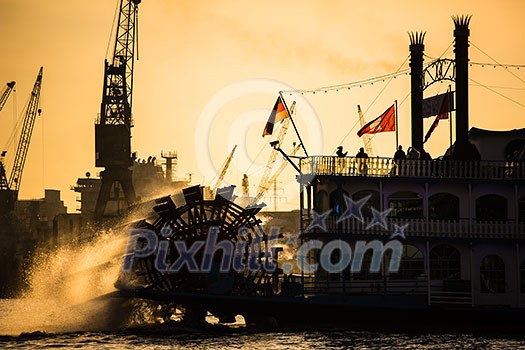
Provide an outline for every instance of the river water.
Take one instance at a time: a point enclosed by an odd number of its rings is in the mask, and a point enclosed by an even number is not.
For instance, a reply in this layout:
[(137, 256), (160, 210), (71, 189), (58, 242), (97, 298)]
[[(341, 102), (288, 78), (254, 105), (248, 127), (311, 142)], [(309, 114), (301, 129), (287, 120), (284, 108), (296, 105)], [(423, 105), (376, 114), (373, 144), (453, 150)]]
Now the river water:
[(44, 349), (51, 348), (76, 349), (233, 349), (269, 349), (273, 350), (288, 349), (499, 349), (516, 349), (525, 348), (525, 340), (515, 336), (459, 334), (418, 334), (339, 331), (300, 331), (288, 332), (256, 333), (238, 330), (232, 331), (203, 331), (157, 328), (149, 327), (145, 329), (136, 328), (117, 331), (91, 332), (71, 332), (67, 333), (24, 336), (0, 336), (0, 348)]

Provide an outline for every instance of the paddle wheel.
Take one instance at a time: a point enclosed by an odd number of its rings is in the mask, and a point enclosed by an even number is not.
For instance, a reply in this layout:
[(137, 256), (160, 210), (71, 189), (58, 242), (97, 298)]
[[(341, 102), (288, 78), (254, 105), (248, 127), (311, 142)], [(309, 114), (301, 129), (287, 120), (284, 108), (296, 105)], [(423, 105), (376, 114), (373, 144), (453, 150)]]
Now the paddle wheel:
[[(134, 225), (135, 229), (153, 231), (161, 243), (168, 245), (167, 253), (159, 253), (160, 249), (149, 256), (142, 258), (135, 258), (133, 264), (133, 272), (145, 289), (163, 292), (199, 292), (220, 295), (265, 295), (272, 293), (271, 282), (273, 273), (264, 268), (264, 262), (268, 254), (267, 235), (260, 226), (261, 222), (256, 216), (260, 208), (244, 208), (231, 202), (234, 186), (219, 190), (213, 200), (204, 200), (203, 195), (203, 187), (195, 186), (183, 190), (185, 204), (178, 207), (170, 196), (157, 199), (153, 211), (152, 219), (141, 220)], [(197, 241), (206, 241), (210, 229), (217, 231), (217, 242), (231, 242), (238, 257), (242, 257), (244, 269), (232, 268), (226, 272), (220, 268), (225, 251), (218, 249), (212, 257), (211, 268), (208, 272), (189, 271), (187, 264), (177, 271), (164, 271), (158, 268), (158, 254), (162, 254), (163, 266), (170, 266), (182, 256), (177, 245), (183, 243), (186, 247), (190, 247)], [(205, 255), (203, 246), (194, 256), (195, 264), (201, 267)], [(147, 244), (146, 239), (138, 239), (136, 248), (141, 249)], [(259, 269), (250, 269), (254, 262), (261, 265)], [(238, 251), (241, 246), (242, 252)]]

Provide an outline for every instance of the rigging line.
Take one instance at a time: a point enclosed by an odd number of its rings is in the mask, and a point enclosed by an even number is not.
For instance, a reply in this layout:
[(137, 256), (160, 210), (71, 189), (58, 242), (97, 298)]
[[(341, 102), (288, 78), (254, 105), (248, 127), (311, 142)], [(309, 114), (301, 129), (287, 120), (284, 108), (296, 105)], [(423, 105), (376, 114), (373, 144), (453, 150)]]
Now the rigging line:
[(437, 60), (441, 59), (444, 55), (450, 48), (453, 45), (454, 41), (451, 41), (449, 45), (442, 53), (438, 58), (433, 57), (428, 55), (424, 53), (424, 56), (434, 61)]
[[(401, 71), (402, 65), (400, 66), (396, 72), (383, 75), (363, 80), (346, 83), (315, 88), (306, 89), (286, 90), (281, 91), (281, 93), (312, 93), (326, 91), (331, 91), (335, 90), (348, 88), (367, 84), (394, 78), (395, 77), (409, 72), (409, 68)], [(409, 56), (407, 56), (403, 64), (408, 60)]]
[[(490, 59), (497, 63), (498, 65), (502, 65), (500, 63), (485, 52), (470, 41), (468, 42), (474, 47), (480, 51)], [(508, 72), (522, 82), (525, 83), (525, 80), (524, 80), (513, 72), (509, 70), (507, 70)]]
[(496, 94), (506, 99), (519, 105), (523, 107), (525, 107), (525, 104), (523, 104), (501, 93), (500, 93), (493, 89), (474, 80), (470, 78), (468, 79), (475, 83), (482, 87), (483, 87)]
[[(371, 107), (376, 101), (390, 83), (395, 76), (401, 69), (409, 59), (408, 55), (403, 62), (399, 67), (396, 72), (392, 75), (388, 81), (383, 87), (379, 93), (374, 99), (364, 112), (363, 115), (367, 115), (366, 114)], [(337, 144), (342, 145), (343, 143), (350, 134), (354, 129), (359, 121), (359, 119), (358, 118), (352, 127), (344, 137), (344, 138)], [(337, 148), (331, 153), (333, 154), (336, 152)]]
[(22, 111), (17, 119), (12, 131), (5, 145), (3, 150), (8, 150), (14, 144), (15, 140), (16, 137), (22, 125), (25, 115), (25, 113), (24, 113), (27, 109), (29, 104), (30, 98), (31, 97), (29, 97)]
[[(519, 90), (521, 91), (525, 90), (525, 88), (513, 87), (499, 86), (485, 85), (488, 87), (496, 89), (514, 90)], [(479, 86), (481, 85), (473, 84), (468, 84), (471, 86)]]
[[(268, 144), (266, 142), (263, 142), (261, 147), (259, 151), (254, 159), (250, 164), (247, 169), (246, 169), (244, 173), (248, 174), (248, 173), (251, 168), (255, 163), (258, 158), (267, 146)], [(264, 137), (263, 140), (264, 141)]]
[(507, 68), (517, 68), (519, 71), (519, 68), (525, 68), (525, 65), (521, 64), (511, 64), (495, 63), (475, 62), (469, 62), (469, 65), (479, 65), (483, 67), (484, 66), (502, 67)]
[(108, 56), (108, 55), (111, 44), (112, 39), (116, 21), (117, 21), (117, 17), (119, 10), (119, 8), (120, 0), (117, 0), (116, 3), (116, 7), (113, 20), (109, 38), (107, 46), (105, 56), (107, 60)]

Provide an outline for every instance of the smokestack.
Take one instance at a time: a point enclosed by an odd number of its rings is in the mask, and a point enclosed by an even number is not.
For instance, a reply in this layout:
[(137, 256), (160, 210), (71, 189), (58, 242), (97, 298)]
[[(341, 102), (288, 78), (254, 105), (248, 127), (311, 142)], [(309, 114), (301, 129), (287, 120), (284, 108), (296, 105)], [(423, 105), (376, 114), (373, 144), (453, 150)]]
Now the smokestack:
[(471, 19), (470, 15), (452, 16), (455, 27), (454, 33), (455, 41), (454, 49), (455, 55), (455, 64), (456, 108), (456, 141), (452, 153), (452, 158), (459, 160), (481, 160), (479, 152), (475, 146), (471, 144), (468, 138), (469, 124), (469, 114), (468, 71), (469, 60), (468, 53), (469, 42), (468, 39), (470, 32), (468, 27)]
[(455, 56), (456, 82), (455, 81), (456, 91), (456, 142), (465, 144), (468, 139), (469, 120), (468, 103), (469, 98), (468, 93), (468, 48), (469, 46), (468, 39), (470, 32), (468, 28), (471, 16), (454, 16), (453, 19), (455, 26), (454, 34), (455, 40), (455, 44), (454, 48)]
[(415, 32), (409, 33), (410, 41), (410, 57), (411, 91), (411, 135), (412, 147), (420, 151), (423, 151), (423, 123), (422, 112), (423, 90), (423, 61), (424, 43), (425, 32)]

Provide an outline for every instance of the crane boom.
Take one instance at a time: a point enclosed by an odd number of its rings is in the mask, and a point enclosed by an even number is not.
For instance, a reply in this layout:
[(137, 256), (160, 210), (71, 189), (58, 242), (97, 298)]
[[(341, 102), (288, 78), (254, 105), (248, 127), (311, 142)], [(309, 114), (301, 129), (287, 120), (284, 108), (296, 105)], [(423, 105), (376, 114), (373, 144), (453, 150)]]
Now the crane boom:
[[(278, 152), (276, 149), (272, 148), (265, 170), (259, 184), (258, 188), (257, 193), (264, 191), (265, 192), (264, 188), (268, 185), (268, 181), (275, 162), (277, 158)], [(284, 120), (276, 140), (281, 145), (285, 137), (290, 123), (290, 118), (283, 119)], [(296, 102), (294, 101), (290, 109), (290, 114), (293, 114), (294, 112)]]
[(237, 146), (236, 144), (222, 166), (217, 180), (214, 186), (210, 188), (210, 193), (212, 198), (215, 197), (216, 192), (219, 187), (224, 179), (232, 159)]
[(43, 73), (43, 68), (41, 66), (33, 88), (25, 115), (20, 138), (17, 149), (9, 182), (9, 189), (15, 192), (15, 196), (19, 189), (22, 177), (23, 170), (25, 163), (37, 114), (40, 114), (40, 109), (38, 109)]
[[(375, 155), (371, 138), (369, 134), (365, 134), (362, 136), (365, 150), (369, 157), (374, 157)], [(358, 105), (358, 112), (361, 129), (366, 123), (363, 114), (361, 110), (360, 105)]]
[[(257, 194), (252, 203), (252, 205), (255, 205), (264, 195), (268, 190), (273, 182), (277, 179), (287, 166), (288, 162), (284, 161), (277, 170), (268, 180), (263, 188), (259, 190)], [(290, 156), (292, 156), (296, 154), (301, 147), (300, 143), (294, 147), (294, 148), (290, 154)]]
[(11, 81), (6, 84), (6, 87), (2, 93), (2, 94), (0, 97), (0, 111), (2, 110), (6, 102), (16, 83), (14, 82), (16, 81)]

